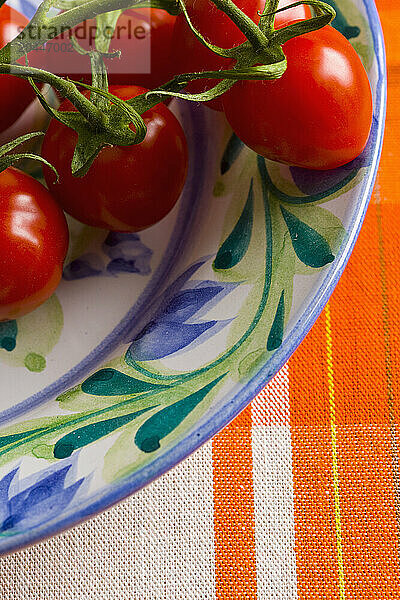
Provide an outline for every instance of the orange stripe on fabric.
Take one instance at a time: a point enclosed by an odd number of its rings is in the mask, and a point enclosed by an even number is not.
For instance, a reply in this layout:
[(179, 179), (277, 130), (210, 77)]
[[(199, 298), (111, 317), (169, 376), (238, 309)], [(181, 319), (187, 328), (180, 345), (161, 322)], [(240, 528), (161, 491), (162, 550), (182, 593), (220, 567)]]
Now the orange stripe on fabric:
[(290, 417), (292, 426), (329, 426), (329, 418), (328, 387), (326, 379), (325, 334), (325, 323), (322, 315), (310, 331), (289, 362)]
[[(397, 56), (398, 64), (395, 65), (388, 63), (388, 79), (387, 94), (388, 98), (384, 141), (380, 163), (379, 172), (385, 182), (390, 182), (390, 188), (385, 185), (386, 191), (385, 198), (392, 202), (399, 202), (398, 194), (399, 190), (398, 165), (398, 137), (396, 134), (399, 130), (400, 124), (400, 50)], [(393, 17), (393, 22), (392, 26), (397, 30), (396, 36), (397, 42), (400, 47), (400, 37), (398, 34), (398, 28), (400, 21), (400, 8)]]
[(385, 136), (375, 198), (377, 205), (376, 215), (379, 232), (379, 247), (380, 255), (384, 329), (386, 346), (385, 353), (387, 376), (389, 413), (391, 429), (391, 447), (398, 529), (400, 525), (399, 425), (400, 411), (399, 394), (400, 390), (399, 313), (398, 259), (400, 248), (399, 234), (400, 218), (398, 208), (400, 204), (400, 172), (398, 166), (398, 133), (400, 126), (400, 39), (398, 33), (398, 25), (400, 21), (400, 3), (395, 0), (378, 0), (377, 5), (380, 14), (386, 41), (388, 68), (388, 98)]
[(321, 317), (317, 322), (289, 362), (290, 405), (293, 461), (293, 477), (295, 501), (296, 563), (298, 594), (301, 600), (314, 600), (319, 597), (328, 600), (336, 600), (340, 597), (335, 519), (334, 489), (332, 475), (332, 456), (328, 380), (327, 375), (325, 319)]
[[(398, 588), (397, 532), (390, 438), (389, 408), (383, 318), (383, 309), (378, 227), (376, 216), (377, 206), (371, 203), (354, 252), (342, 277), (330, 301), (332, 332), (333, 365), (336, 397), (336, 419), (341, 488), (341, 513), (344, 566), (346, 574), (346, 591), (349, 597), (363, 597), (362, 591), (370, 598), (392, 598)], [(364, 576), (360, 582), (360, 572)]]
[[(400, 183), (397, 189), (394, 184), (390, 192), (390, 178), (381, 173), (378, 179), (380, 189), (379, 193), (382, 199), (382, 205), (376, 208), (377, 212), (376, 219), (380, 221), (382, 238), (382, 246), (384, 262), (385, 286), (385, 296), (387, 325), (390, 333), (389, 346), (391, 369), (391, 380), (392, 394), (394, 399), (393, 412), (395, 423), (400, 423), (400, 404), (399, 400), (400, 388), (400, 286), (399, 281), (400, 273)], [(397, 200), (398, 204), (392, 204)]]
[(375, 0), (376, 5), (378, 10), (384, 35), (387, 57), (387, 61), (389, 68), (393, 67), (400, 66), (400, 37), (398, 34), (398, 29), (400, 10), (398, 0)]
[(400, 12), (400, 2), (396, 0), (375, 0), (378, 9), (384, 33), (387, 58), (388, 82), (388, 96), (385, 134), (379, 172), (384, 193), (384, 198), (391, 202), (399, 202), (400, 180), (398, 161), (398, 133), (400, 129), (400, 38), (399, 34)]
[(400, 126), (400, 38), (398, 34), (398, 25), (400, 21), (400, 3), (395, 0), (376, 0), (381, 19), (386, 43), (388, 70), (388, 98), (385, 136), (375, 196), (377, 207), (376, 217), (380, 236), (381, 279), (382, 287), (383, 315), (386, 343), (386, 360), (389, 414), (391, 427), (391, 449), (393, 474), (395, 482), (395, 494), (398, 529), (400, 518), (399, 434), (400, 404), (399, 400), (400, 386), (400, 354), (399, 345), (400, 341), (399, 318), (400, 305), (398, 280), (399, 276), (398, 260), (400, 249), (399, 231), (400, 223), (399, 209), (400, 205), (400, 171), (398, 167), (398, 133)]
[(376, 213), (379, 232), (383, 310), (383, 319), (385, 335), (385, 354), (387, 377), (387, 393), (391, 441), (391, 451), (395, 506), (397, 521), (397, 532), (398, 542), (400, 548), (400, 481), (399, 430), (400, 404), (399, 400), (400, 386), (400, 376), (399, 372), (400, 358), (399, 346), (400, 340), (398, 313), (400, 306), (397, 281), (398, 276), (396, 272), (393, 252), (400, 252), (400, 244), (396, 233), (400, 224), (400, 219), (396, 208), (388, 204), (382, 205), (380, 201), (382, 190), (378, 179)]
[[(400, 579), (393, 475), (384, 332), (383, 327), (381, 269), (378, 244), (377, 205), (371, 204), (354, 253), (330, 301), (333, 378), (335, 389), (335, 411), (338, 465), (340, 473), (340, 510), (343, 556), (347, 598), (393, 598), (398, 594)], [(315, 551), (333, 553), (333, 547), (323, 548), (317, 543), (313, 518), (326, 525), (321, 533), (325, 546), (332, 535), (332, 527), (326, 520), (332, 513), (332, 504), (324, 502), (323, 493), (329, 494), (327, 462), (329, 458), (324, 403), (328, 404), (322, 363), (315, 355), (323, 353), (322, 323), (320, 319), (290, 362), (290, 379), (296, 507), (297, 560), (298, 564), (300, 598), (338, 597), (333, 590), (322, 587), (321, 579), (307, 572), (307, 558), (315, 565)], [(392, 231), (391, 243), (400, 244), (393, 230), (400, 225), (398, 216), (385, 204), (381, 213), (393, 224), (383, 229), (385, 239)], [(388, 286), (397, 302), (396, 309), (391, 311), (393, 319), (400, 314), (399, 287), (393, 279)], [(396, 334), (396, 353), (400, 346), (398, 318), (397, 324), (393, 321), (390, 328)], [(399, 355), (395, 363), (393, 380), (399, 378)], [(393, 268), (393, 258), (387, 258), (389, 271)]]
[(354, 251), (340, 280), (330, 300), (330, 306), (332, 327), (336, 398), (336, 413), (337, 424), (374, 423), (388, 423), (389, 416), (386, 389), (385, 350), (382, 316), (382, 294), (380, 278), (380, 266), (378, 246), (378, 231), (376, 217), (376, 206), (370, 205)]
[(391, 465), (391, 446), (389, 426), (356, 424), (339, 427), (337, 431), (337, 437), (339, 453), (341, 493), (340, 499), (344, 566), (346, 577), (346, 597), (350, 599), (387, 600), (399, 597), (400, 575), (398, 556), (397, 530), (395, 518), (393, 492), (393, 481)]
[[(340, 513), (346, 592), (347, 599), (399, 598), (400, 581), (395, 503), (395, 464), (398, 459), (398, 438), (400, 378), (400, 170), (398, 164), (398, 133), (400, 126), (400, 38), (398, 34), (400, 19), (400, 3), (396, 0), (377, 0), (387, 44), (389, 85), (387, 125), (378, 182), (380, 197), (375, 194), (353, 256), (331, 300), (332, 358), (335, 399), (336, 440), (340, 483)], [(300, 598), (339, 598), (338, 592), (322, 580), (315, 554), (319, 552), (335, 556), (327, 544), (332, 535), (332, 508), (323, 494), (330, 495), (327, 468), (328, 453), (324, 411), (326, 393), (320, 358), (323, 346), (320, 320), (290, 362), (290, 389), (296, 517), (296, 544), (299, 592)], [(321, 542), (316, 538), (320, 530)], [(382, 206), (373, 206), (378, 200)]]
[(251, 407), (249, 407), (213, 439), (213, 461), (215, 546), (216, 596), (217, 600), (257, 600), (257, 588), (255, 546), (254, 500), (252, 466), (252, 443), (251, 432), (252, 424)]

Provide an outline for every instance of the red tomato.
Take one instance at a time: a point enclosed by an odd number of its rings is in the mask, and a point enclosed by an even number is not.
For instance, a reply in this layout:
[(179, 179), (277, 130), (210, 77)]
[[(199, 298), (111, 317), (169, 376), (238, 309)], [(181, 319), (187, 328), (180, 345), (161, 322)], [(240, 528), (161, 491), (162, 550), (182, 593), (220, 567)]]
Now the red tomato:
[[(170, 15), (162, 9), (144, 8), (124, 11), (119, 18), (109, 48), (110, 52), (121, 50), (121, 58), (105, 59), (109, 77), (109, 83), (115, 85), (125, 84), (129, 85), (133, 84), (152, 89), (168, 81), (173, 76), (169, 55), (172, 35), (176, 17)], [(30, 64), (50, 71), (54, 73), (87, 83), (91, 83), (91, 72), (89, 57), (80, 55), (74, 49), (69, 38), (72, 32), (81, 46), (88, 50), (95, 45), (96, 23), (95, 19), (91, 19), (75, 27), (71, 30), (47, 42), (45, 47), (35, 50), (29, 54)]]
[[(116, 146), (103, 148), (85, 176), (81, 178), (72, 177), (71, 162), (77, 137), (75, 132), (53, 119), (43, 141), (42, 155), (56, 167), (60, 176), (60, 182), (56, 184), (54, 175), (50, 170), (45, 168), (46, 181), (52, 193), (64, 210), (82, 222), (94, 226), (117, 231), (138, 231), (152, 225), (162, 219), (172, 208), (178, 199), (183, 187), (187, 170), (187, 149), (185, 136), (180, 123), (165, 105), (159, 104), (145, 113), (143, 117), (148, 129), (144, 141), (138, 145), (123, 147)], [(111, 86), (109, 91), (123, 99), (130, 99), (148, 90), (135, 86)], [(72, 110), (72, 104), (64, 101), (59, 110)]]
[[(15, 76), (2, 74), (0, 77), (0, 132), (7, 129), (18, 119), (35, 97), (35, 93), (28, 81), (19, 78)], [(21, 14), (11, 7), (3, 4), (0, 9), (0, 47), (2, 47), (15, 38), (22, 29), (28, 24), (28, 20)], [(22, 63), (24, 64), (23, 58)]]
[[(208, 49), (196, 38), (190, 29), (183, 14), (177, 16), (172, 43), (172, 53), (171, 62), (176, 73), (184, 73), (208, 70), (217, 70), (230, 67), (232, 61), (219, 56)], [(246, 40), (245, 36), (233, 22), (209, 0), (187, 0), (187, 10), (193, 24), (209, 42), (224, 48), (229, 48), (240, 44)], [(299, 6), (275, 15), (275, 27), (280, 28), (297, 19), (307, 18), (310, 14), (309, 8), (305, 6)], [(259, 14), (264, 8), (265, 0), (237, 0), (235, 4), (256, 23), (260, 18)], [(190, 83), (187, 87), (187, 91), (194, 93), (205, 91), (217, 83), (217, 80), (198, 80)], [(222, 99), (218, 98), (206, 104), (218, 110), (222, 110)], [(291, 4), (293, 0), (281, 0), (279, 8)]]
[(226, 116), (233, 129), (242, 141), (258, 153), (269, 159), (288, 164), (313, 169), (331, 169), (347, 163), (359, 155), (367, 143), (372, 120), (372, 96), (367, 74), (357, 54), (346, 38), (329, 25), (322, 29), (290, 40), (283, 46), (288, 62), (287, 70), (280, 79), (272, 81), (239, 81), (224, 96), (223, 104)]
[(59, 283), (62, 273), (62, 269), (68, 246), (68, 231), (66, 221), (63, 213), (46, 188), (30, 176), (17, 169), (11, 167), (0, 173), (0, 321), (18, 318), (33, 310), (49, 298)]

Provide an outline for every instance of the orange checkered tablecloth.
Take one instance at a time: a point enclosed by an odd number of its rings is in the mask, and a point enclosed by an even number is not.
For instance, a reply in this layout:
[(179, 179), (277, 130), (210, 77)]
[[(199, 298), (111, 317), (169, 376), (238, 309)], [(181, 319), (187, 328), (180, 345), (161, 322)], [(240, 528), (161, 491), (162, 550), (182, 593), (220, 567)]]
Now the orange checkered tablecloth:
[(400, 121), (400, 1), (377, 0), (386, 40), (388, 64), (388, 109), (386, 135), (378, 178), (362, 231), (341, 281), (315, 326), (285, 367), (243, 413), (211, 442), (168, 474), (116, 508), (56, 538), (0, 560), (0, 597), (4, 600), (158, 600), (290, 600), (343, 599), (378, 600), (400, 598), (400, 463), (399, 442), (400, 402), (400, 262), (400, 171), (398, 161)]

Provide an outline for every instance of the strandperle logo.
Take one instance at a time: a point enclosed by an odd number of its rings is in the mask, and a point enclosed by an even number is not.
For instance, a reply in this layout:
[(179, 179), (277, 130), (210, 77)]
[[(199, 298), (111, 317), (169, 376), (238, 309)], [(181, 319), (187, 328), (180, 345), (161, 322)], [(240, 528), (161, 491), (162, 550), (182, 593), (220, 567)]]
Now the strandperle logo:
[[(142, 24), (134, 25), (130, 18), (125, 25), (117, 24), (114, 30), (109, 26), (105, 26), (100, 33), (104, 38), (117, 40), (122, 38), (126, 39), (143, 40), (150, 36), (150, 27), (147, 32)], [(97, 28), (96, 23), (90, 23), (86, 21), (72, 29), (67, 26), (63, 27), (61, 32), (56, 39), (66, 40), (70, 40), (73, 34), (78, 41), (87, 40), (89, 45), (93, 45), (96, 37)], [(47, 38), (54, 38), (57, 33), (56, 28), (51, 26), (47, 27), (44, 23), (38, 26), (30, 25), (24, 28), (20, 26), (18, 30), (22, 40), (28, 39), (33, 40)]]
[[(96, 23), (95, 19), (88, 20), (71, 28), (66, 23), (60, 29), (45, 23), (41, 24), (29, 24), (26, 28), (18, 27), (18, 41), (11, 44), (11, 63), (24, 64), (24, 59), (20, 57), (21, 42), (33, 48), (26, 54), (26, 59), (30, 67), (34, 67), (63, 76), (89, 75), (91, 71), (91, 64), (87, 55), (92, 50), (102, 51), (101, 48), (109, 48), (108, 53), (103, 54), (108, 74), (150, 73), (151, 69), (151, 25), (147, 18), (140, 14), (134, 15), (130, 13), (129, 18), (121, 18), (117, 23), (114, 30), (108, 23)], [(119, 60), (122, 55), (125, 60)], [(101, 40), (100, 46), (97, 40)]]

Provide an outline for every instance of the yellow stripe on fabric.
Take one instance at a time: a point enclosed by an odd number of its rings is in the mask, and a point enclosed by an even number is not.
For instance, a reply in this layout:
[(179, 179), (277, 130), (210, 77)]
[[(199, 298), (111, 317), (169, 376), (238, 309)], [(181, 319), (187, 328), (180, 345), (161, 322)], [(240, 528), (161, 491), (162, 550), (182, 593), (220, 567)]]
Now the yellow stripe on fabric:
[(335, 524), (337, 553), (339, 584), (339, 594), (340, 600), (345, 600), (345, 585), (343, 560), (342, 537), (340, 505), (339, 472), (338, 468), (337, 451), (336, 419), (335, 404), (335, 395), (333, 365), (332, 339), (330, 307), (328, 303), (325, 309), (326, 352), (327, 369), (329, 404), (330, 425), (332, 452), (332, 462), (334, 493), (334, 502)]

